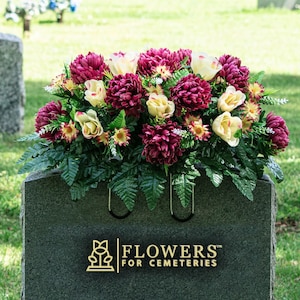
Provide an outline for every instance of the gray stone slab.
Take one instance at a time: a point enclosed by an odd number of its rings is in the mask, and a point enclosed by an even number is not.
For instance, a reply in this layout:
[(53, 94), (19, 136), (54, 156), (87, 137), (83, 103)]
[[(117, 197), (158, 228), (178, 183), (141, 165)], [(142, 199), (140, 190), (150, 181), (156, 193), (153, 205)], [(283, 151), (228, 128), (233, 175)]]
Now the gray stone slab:
[(0, 63), (1, 61), (0, 70), (0, 111), (1, 115), (0, 120), (0, 132), (5, 133), (17, 133), (23, 129), (24, 110), (25, 100), (25, 92), (22, 69), (23, 65), (23, 45), (21, 39), (11, 34), (0, 33)]
[[(195, 189), (195, 216), (187, 222), (179, 222), (173, 219), (169, 212), (169, 202), (168, 195), (162, 198), (157, 208), (152, 212), (148, 211), (143, 197), (139, 197), (134, 211), (126, 219), (116, 219), (109, 214), (107, 207), (107, 189), (103, 183), (93, 190), (83, 199), (77, 202), (71, 202), (68, 189), (57, 174), (51, 173), (46, 175), (32, 174), (23, 183), (22, 223), (23, 227), (23, 294), (22, 299), (32, 300), (75, 299), (166, 299), (245, 300), (272, 299), (275, 267), (275, 222), (276, 208), (274, 184), (268, 179), (258, 181), (253, 203), (241, 196), (229, 179), (225, 180), (218, 189), (213, 187), (206, 176), (200, 176)], [(149, 256), (155, 256), (156, 246), (167, 245), (190, 245), (191, 249), (195, 246), (221, 245), (217, 250), (216, 266), (205, 267), (189, 266), (165, 267), (149, 266), (150, 262), (143, 258), (141, 267), (134, 266), (129, 267), (130, 262), (125, 260), (126, 266), (122, 266), (120, 261), (124, 252), (117, 254), (126, 245), (133, 245), (131, 250), (141, 251), (131, 258), (141, 257), (149, 249)], [(88, 258), (93, 252), (93, 239), (102, 242), (107, 240), (108, 244), (106, 249), (112, 257), (106, 263), (114, 268), (115, 272), (86, 272), (87, 268), (92, 265)], [(121, 205), (114, 198), (113, 209), (117, 214), (122, 211)], [(175, 207), (176, 215), (186, 213)], [(191, 255), (192, 260), (200, 261), (195, 253)], [(180, 258), (188, 257), (188, 252), (184, 252)], [(159, 264), (158, 259), (154, 259), (154, 265)], [(187, 259), (182, 260), (187, 264)], [(207, 255), (205, 251), (201, 254)]]
[(258, 0), (258, 6), (259, 8), (266, 7), (276, 7), (290, 9), (295, 9), (295, 8), (298, 3), (299, 6), (300, 2), (299, 0)]

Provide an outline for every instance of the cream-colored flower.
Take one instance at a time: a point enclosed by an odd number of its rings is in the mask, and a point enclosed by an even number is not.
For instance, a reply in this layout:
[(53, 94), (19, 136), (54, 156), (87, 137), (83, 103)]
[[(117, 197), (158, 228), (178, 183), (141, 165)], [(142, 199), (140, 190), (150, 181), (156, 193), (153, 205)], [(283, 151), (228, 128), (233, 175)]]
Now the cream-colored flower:
[(101, 135), (103, 133), (103, 129), (101, 124), (97, 116), (97, 114), (94, 110), (90, 109), (86, 113), (82, 112), (76, 112), (75, 117), (75, 121), (79, 122), (80, 125), (82, 129), (82, 133), (85, 138), (89, 139), (94, 138)]
[(135, 74), (137, 69), (137, 63), (139, 58), (139, 54), (134, 52), (130, 52), (126, 53), (118, 52), (120, 53), (115, 53), (111, 54), (109, 59), (106, 61), (113, 75), (125, 75), (126, 73), (130, 73)]
[(232, 86), (228, 86), (226, 90), (221, 96), (218, 100), (218, 109), (224, 112), (225, 111), (230, 112), (233, 110), (237, 107), (244, 103), (245, 99), (246, 99), (246, 95), (242, 93), (242, 92), (238, 90), (238, 91)]
[(213, 121), (212, 128), (214, 132), (232, 147), (238, 146), (239, 142), (239, 138), (236, 138), (235, 135), (236, 134), (238, 130), (242, 129), (242, 120), (238, 117), (232, 117), (230, 113), (229, 112), (225, 112), (220, 115)]
[(75, 124), (71, 119), (68, 124), (64, 122), (61, 124), (61, 128), (62, 138), (64, 139), (69, 143), (76, 139), (79, 131), (76, 129)]
[(102, 80), (96, 80), (92, 79), (85, 82), (85, 86), (87, 90), (85, 92), (85, 100), (86, 100), (94, 107), (102, 107), (106, 105), (105, 101), (104, 100), (106, 96), (106, 90), (104, 84)]
[(152, 116), (162, 118), (169, 118), (173, 115), (175, 110), (175, 106), (174, 102), (168, 100), (167, 96), (160, 94), (152, 93), (149, 95), (149, 99), (146, 103), (149, 112)]
[(191, 67), (193, 71), (194, 74), (200, 74), (203, 79), (207, 81), (213, 79), (216, 74), (222, 69), (222, 66), (216, 58), (207, 54), (203, 52), (192, 52), (191, 57)]

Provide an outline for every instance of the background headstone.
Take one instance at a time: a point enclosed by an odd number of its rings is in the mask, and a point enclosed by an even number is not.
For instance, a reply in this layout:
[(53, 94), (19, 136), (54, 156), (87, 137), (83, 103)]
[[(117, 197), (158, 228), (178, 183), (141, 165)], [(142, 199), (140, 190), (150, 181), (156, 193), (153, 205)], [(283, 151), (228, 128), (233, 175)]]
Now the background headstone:
[(265, 7), (276, 7), (290, 9), (295, 9), (297, 4), (298, 4), (299, 6), (300, 2), (299, 0), (258, 0), (258, 8)]
[[(37, 300), (70, 299), (84, 300), (113, 299), (140, 300), (167, 299), (244, 300), (273, 299), (273, 292), (275, 268), (275, 221), (276, 209), (274, 184), (268, 179), (258, 181), (252, 202), (243, 197), (229, 179), (225, 179), (219, 188), (215, 188), (204, 174), (197, 180), (195, 190), (195, 216), (187, 222), (178, 222), (171, 217), (169, 210), (169, 199), (166, 191), (155, 211), (149, 212), (143, 197), (138, 198), (135, 209), (127, 218), (120, 220), (111, 216), (107, 210), (108, 196), (106, 185), (102, 184), (89, 192), (85, 198), (77, 202), (71, 201), (68, 188), (58, 174), (52, 173), (44, 175), (38, 173), (30, 175), (24, 182), (23, 187), (22, 222), (23, 226), (23, 299)], [(143, 245), (148, 244), (217, 244), (223, 246), (218, 251), (218, 266), (210, 268), (147, 268), (129, 267), (122, 269), (120, 273), (110, 272), (86, 272), (89, 262), (88, 258), (91, 254), (93, 240), (103, 241), (107, 239), (112, 246), (117, 237), (123, 242)], [(112, 204), (114, 212), (120, 213), (120, 207), (124, 206), (115, 199)], [(176, 215), (182, 214), (178, 207), (175, 207)]]
[(21, 39), (13, 35), (9, 34), (0, 33), (0, 115), (1, 113), (0, 122), (0, 132), (5, 133), (17, 133), (23, 129), (24, 110), (25, 100), (25, 91), (23, 77), (23, 45)]

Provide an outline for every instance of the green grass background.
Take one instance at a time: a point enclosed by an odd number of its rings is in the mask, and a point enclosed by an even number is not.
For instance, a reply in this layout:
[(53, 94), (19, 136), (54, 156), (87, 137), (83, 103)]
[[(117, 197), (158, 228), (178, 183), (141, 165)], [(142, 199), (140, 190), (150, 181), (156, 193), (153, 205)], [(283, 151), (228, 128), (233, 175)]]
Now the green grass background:
[[(276, 158), (285, 173), (285, 182), (276, 185), (278, 204), (278, 222), (275, 297), (279, 300), (295, 300), (300, 298), (300, 243), (298, 222), (300, 218), (300, 200), (298, 183), (300, 178), (300, 129), (299, 125), (300, 107), (300, 61), (299, 57), (300, 41), (300, 10), (291, 11), (271, 8), (265, 9), (257, 9), (257, 0), (233, 0), (229, 1), (217, 0), (172, 0), (168, 1), (122, 0), (103, 1), (97, 0), (82, 0), (77, 13), (65, 12), (63, 24), (58, 24), (54, 13), (50, 11), (32, 19), (30, 37), (23, 38), (22, 23), (7, 22), (3, 17), (5, 4), (2, 0), (0, 6), (0, 32), (15, 34), (23, 39), (23, 73), (26, 89), (26, 102), (24, 134), (31, 133), (34, 129), (34, 118), (38, 108), (53, 98), (42, 89), (53, 77), (61, 72), (64, 62), (68, 62), (80, 54), (86, 54), (92, 51), (108, 56), (112, 52), (133, 50), (142, 52), (149, 47), (157, 48), (166, 47), (171, 49), (188, 48), (218, 56), (227, 53), (241, 58), (243, 64), (249, 67), (252, 72), (266, 71), (264, 86), (278, 90), (277, 96), (289, 98), (289, 103), (271, 109), (286, 119), (290, 132), (290, 144), (287, 150)], [(19, 219), (21, 193), (19, 187), (26, 176), (17, 174), (18, 170), (16, 162), (28, 145), (16, 142), (18, 135), (0, 135), (0, 299), (19, 299), (21, 282), (21, 253), (22, 243)]]

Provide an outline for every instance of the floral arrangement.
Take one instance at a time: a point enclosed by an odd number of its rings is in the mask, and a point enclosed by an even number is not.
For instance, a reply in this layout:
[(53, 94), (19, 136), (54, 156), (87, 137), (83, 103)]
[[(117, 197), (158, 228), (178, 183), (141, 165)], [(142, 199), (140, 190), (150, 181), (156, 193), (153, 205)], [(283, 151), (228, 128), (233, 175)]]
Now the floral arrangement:
[(199, 170), (203, 169), (215, 187), (219, 186), (225, 176), (229, 176), (243, 195), (252, 201), (257, 179), (262, 177), (265, 167), (269, 168), (279, 182), (284, 179), (279, 165), (272, 158), (287, 147), (289, 140), (289, 131), (283, 118), (272, 113), (267, 114), (262, 105), (284, 104), (287, 100), (274, 98), (261, 83), (263, 72), (251, 76), (248, 68), (242, 64), (239, 58), (226, 54), (218, 58), (199, 52), (183, 49), (172, 51), (166, 48), (148, 50), (143, 53), (115, 53), (106, 59), (101, 55), (90, 52), (86, 55), (78, 55), (69, 65), (65, 65), (63, 73), (54, 78), (46, 91), (60, 98), (47, 104), (38, 111), (35, 122), (36, 132), (21, 140), (36, 140), (35, 144), (26, 151), (19, 161), (24, 163), (21, 173), (43, 170), (60, 169), (62, 178), (69, 185), (72, 199), (81, 199), (90, 188), (95, 188), (99, 182), (106, 182), (109, 189), (123, 200), (129, 211), (133, 210), (139, 190), (144, 194), (149, 209), (154, 210), (172, 173), (171, 183), (174, 190), (184, 207), (189, 204), (196, 178), (200, 176)]

